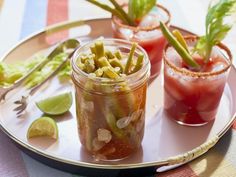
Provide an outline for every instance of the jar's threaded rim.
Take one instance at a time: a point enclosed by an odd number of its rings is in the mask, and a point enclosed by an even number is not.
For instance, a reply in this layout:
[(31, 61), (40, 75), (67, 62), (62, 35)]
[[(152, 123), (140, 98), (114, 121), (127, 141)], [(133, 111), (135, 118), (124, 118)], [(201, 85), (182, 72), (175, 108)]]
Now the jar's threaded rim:
[[(89, 77), (91, 76), (87, 73), (83, 71), (77, 66), (76, 62), (80, 52), (81, 49), (91, 46), (94, 42), (95, 41), (90, 41), (78, 48), (74, 53), (72, 57), (71, 62), (73, 72), (82, 77), (87, 78), (95, 82), (99, 82), (113, 84), (120, 83), (126, 81), (132, 80), (136, 80), (139, 79), (135, 76), (139, 76), (141, 77), (149, 73), (150, 75), (150, 62), (148, 56), (148, 55), (144, 49), (141, 46), (137, 45), (136, 49), (136, 53), (143, 53), (144, 55), (144, 62), (142, 68), (138, 71), (129, 75), (122, 77), (118, 79), (113, 79), (97, 77)], [(132, 42), (127, 41), (127, 40), (111, 38), (106, 38), (101, 40), (104, 42), (104, 46), (106, 47), (106, 43), (111, 43), (109, 44), (116, 43), (122, 45), (128, 45), (131, 49), (132, 43)]]
[[(228, 64), (222, 69), (217, 71), (211, 72), (200, 72), (192, 71), (185, 69), (179, 67), (174, 64), (170, 61), (169, 61), (167, 56), (166, 53), (168, 48), (173, 47), (169, 44), (168, 43), (165, 47), (163, 55), (164, 63), (176, 72), (180, 73), (181, 74), (193, 77), (205, 77), (216, 76), (221, 74), (225, 72), (231, 67), (232, 63), (232, 54), (230, 50), (227, 46), (222, 43), (221, 43), (217, 44), (217, 46), (218, 48), (226, 52), (228, 58), (226, 58)], [(199, 36), (193, 35), (188, 35), (183, 38), (187, 41), (195, 41), (199, 39)]]

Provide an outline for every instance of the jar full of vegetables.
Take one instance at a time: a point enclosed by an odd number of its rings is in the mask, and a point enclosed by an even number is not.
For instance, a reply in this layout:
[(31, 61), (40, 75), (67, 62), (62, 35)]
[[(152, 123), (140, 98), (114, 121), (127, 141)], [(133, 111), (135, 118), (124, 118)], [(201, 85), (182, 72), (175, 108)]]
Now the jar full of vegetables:
[(82, 145), (88, 151), (98, 160), (118, 160), (127, 157), (134, 152), (140, 147), (144, 133), (146, 96), (147, 85), (150, 74), (150, 63), (146, 52), (139, 46), (135, 43), (131, 43), (124, 40), (114, 39), (105, 39), (91, 42), (86, 44), (78, 49), (75, 53), (72, 59), (72, 69), (73, 67), (72, 77), (75, 88), (76, 110), (79, 136)]

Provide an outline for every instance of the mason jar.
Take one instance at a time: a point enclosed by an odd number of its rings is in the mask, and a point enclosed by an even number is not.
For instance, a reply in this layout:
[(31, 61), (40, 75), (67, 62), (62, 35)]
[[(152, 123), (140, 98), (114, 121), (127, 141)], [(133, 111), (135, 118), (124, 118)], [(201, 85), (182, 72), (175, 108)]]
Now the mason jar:
[[(90, 53), (90, 46), (95, 42), (89, 42), (78, 49), (72, 57), (72, 78), (75, 89), (76, 111), (79, 137), (83, 147), (99, 160), (117, 160), (125, 158), (136, 151), (141, 145), (144, 133), (146, 96), (147, 85), (150, 74), (150, 65), (148, 57), (144, 49), (139, 46), (135, 49), (134, 57), (143, 52), (144, 55), (143, 66), (139, 71), (116, 80), (112, 79), (97, 77), (91, 77), (91, 74), (88, 74), (81, 70), (77, 65), (78, 58), (85, 53)], [(103, 41), (104, 47), (112, 51), (119, 49), (123, 56), (127, 56), (133, 43), (124, 40), (114, 39), (104, 39)]]

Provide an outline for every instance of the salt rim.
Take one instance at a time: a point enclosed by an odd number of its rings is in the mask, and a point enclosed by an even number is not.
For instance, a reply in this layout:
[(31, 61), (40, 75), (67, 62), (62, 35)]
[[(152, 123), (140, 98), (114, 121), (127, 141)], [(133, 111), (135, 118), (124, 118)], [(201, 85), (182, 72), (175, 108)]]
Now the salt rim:
[[(119, 21), (116, 16), (112, 15), (112, 18), (111, 19), (113, 23), (120, 27), (129, 29), (136, 32), (141, 31), (151, 31), (156, 29), (160, 29), (160, 25), (153, 26), (147, 27), (140, 27), (130, 26), (119, 22)], [(169, 11), (163, 6), (159, 4), (157, 4), (156, 7), (159, 7), (161, 9), (167, 14), (168, 18), (164, 23), (166, 24), (164, 25), (168, 25), (170, 23), (171, 15)], [(123, 7), (128, 5), (127, 4), (123, 4), (122, 8)]]

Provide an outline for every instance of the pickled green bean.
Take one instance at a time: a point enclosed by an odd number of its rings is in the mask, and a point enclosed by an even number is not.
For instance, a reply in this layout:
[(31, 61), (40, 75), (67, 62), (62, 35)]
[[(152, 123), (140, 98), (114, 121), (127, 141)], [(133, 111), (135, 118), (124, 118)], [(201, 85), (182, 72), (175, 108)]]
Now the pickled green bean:
[(120, 77), (114, 70), (113, 67), (106, 66), (102, 68), (105, 74), (111, 79), (116, 79)]
[(120, 60), (122, 59), (122, 55), (120, 51), (121, 50), (116, 50), (114, 53), (115, 57)]
[(144, 55), (142, 54), (140, 54), (137, 59), (137, 61), (133, 69), (133, 70), (129, 73), (132, 74), (136, 72), (142, 68), (143, 64)]
[(119, 67), (121, 71), (122, 74), (124, 71), (124, 67), (120, 61), (121, 60), (119, 60), (116, 58), (109, 60), (110, 65), (113, 67)]
[(96, 42), (95, 43), (96, 53), (96, 57), (99, 58), (106, 56), (105, 55), (103, 42), (99, 41), (98, 41)]
[(127, 74), (128, 74), (133, 61), (133, 57), (135, 50), (137, 46), (137, 43), (133, 43), (132, 46), (132, 47), (129, 54), (128, 59), (125, 66), (124, 73)]
[(96, 50), (96, 48), (94, 44), (90, 46), (90, 49), (91, 53), (92, 53), (96, 56), (97, 55)]
[(107, 66), (112, 67), (109, 62), (105, 56), (102, 57), (98, 59), (98, 63), (99, 67), (103, 67)]
[(85, 69), (87, 73), (93, 73), (95, 70), (95, 64), (93, 58), (90, 58), (86, 60), (84, 64), (86, 69)]
[(108, 124), (108, 125), (114, 134), (119, 138), (121, 138), (125, 136), (125, 132), (121, 129), (118, 128), (116, 124), (116, 120), (117, 122), (116, 118), (111, 111), (104, 108), (103, 109), (103, 113)]
[(105, 55), (108, 59), (112, 59), (115, 58), (115, 52), (113, 56), (113, 53), (109, 50), (105, 50)]
[(95, 73), (97, 77), (102, 77), (103, 73), (104, 73), (102, 68), (98, 68), (94, 73)]

